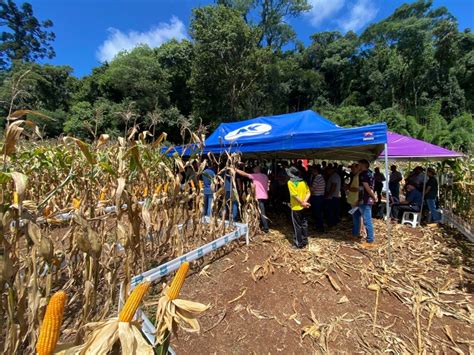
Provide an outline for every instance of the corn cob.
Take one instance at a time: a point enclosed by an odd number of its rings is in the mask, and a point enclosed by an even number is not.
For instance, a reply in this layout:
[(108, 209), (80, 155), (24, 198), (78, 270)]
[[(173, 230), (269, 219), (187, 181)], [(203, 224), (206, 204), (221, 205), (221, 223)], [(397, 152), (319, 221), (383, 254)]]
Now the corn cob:
[(15, 192), (17, 191), (13, 192), (13, 205), (18, 205), (19, 203), (19, 196), (17, 192)]
[(186, 276), (187, 273), (189, 269), (189, 262), (184, 262), (180, 267), (177, 272), (172, 282), (170, 287), (167, 292), (167, 295), (170, 300), (173, 300), (177, 298), (184, 283)]
[(57, 291), (51, 298), (47, 307), (41, 328), (36, 348), (39, 355), (49, 355), (53, 353), (59, 338), (59, 334), (63, 318), (64, 309), (66, 298), (66, 293), (63, 291)]
[(142, 282), (134, 289), (127, 299), (125, 304), (119, 315), (119, 322), (131, 322), (138, 308), (140, 303), (148, 290), (152, 282)]
[(73, 209), (79, 209), (80, 205), (81, 205), (81, 201), (79, 199), (75, 198), (73, 198), (72, 205)]
[(147, 198), (146, 197), (148, 196), (148, 187), (146, 187), (144, 188), (143, 197)]
[(156, 186), (155, 190), (155, 194), (159, 194), (162, 188), (162, 184), (160, 184)]
[(52, 210), (51, 205), (50, 207), (49, 205), (45, 207), (43, 214), (46, 218), (47, 217), (52, 213)]
[(100, 201), (105, 201), (106, 199), (106, 188), (103, 188), (100, 193), (99, 200)]

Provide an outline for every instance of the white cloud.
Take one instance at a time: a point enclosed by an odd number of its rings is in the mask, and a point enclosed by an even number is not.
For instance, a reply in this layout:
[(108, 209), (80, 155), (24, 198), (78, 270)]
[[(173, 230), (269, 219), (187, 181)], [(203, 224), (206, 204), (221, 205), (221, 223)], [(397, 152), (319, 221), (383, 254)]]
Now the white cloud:
[(341, 18), (337, 21), (342, 30), (346, 32), (350, 30), (354, 31), (358, 31), (375, 18), (378, 12), (378, 8), (376, 8), (375, 4), (370, 0), (357, 0), (355, 4), (351, 7), (349, 13), (349, 17)]
[(325, 20), (329, 19), (334, 15), (340, 10), (341, 10), (345, 3), (345, 0), (309, 0), (309, 2), (312, 6), (312, 9), (308, 12), (307, 16), (308, 16), (311, 23), (314, 27), (321, 25)]
[(109, 28), (109, 34), (108, 39), (101, 44), (97, 52), (97, 57), (101, 62), (110, 61), (121, 51), (126, 50), (130, 50), (141, 44), (145, 44), (151, 47), (157, 47), (168, 40), (173, 39), (181, 40), (187, 37), (185, 25), (178, 18), (173, 16), (168, 23), (161, 23), (157, 26), (152, 28), (148, 31), (144, 32), (131, 31), (125, 33), (115, 28)]

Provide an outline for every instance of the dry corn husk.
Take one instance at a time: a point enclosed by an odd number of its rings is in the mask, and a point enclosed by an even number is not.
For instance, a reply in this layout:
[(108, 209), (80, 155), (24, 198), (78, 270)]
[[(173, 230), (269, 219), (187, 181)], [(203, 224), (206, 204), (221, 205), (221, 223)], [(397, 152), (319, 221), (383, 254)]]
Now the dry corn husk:
[(87, 336), (84, 344), (78, 346), (67, 348), (61, 354), (108, 354), (113, 349), (116, 342), (120, 341), (121, 350), (123, 354), (154, 354), (153, 348), (145, 339), (140, 330), (140, 324), (132, 319), (140, 302), (150, 286), (150, 282), (145, 282), (137, 287), (134, 292), (131, 293), (118, 317), (111, 318), (105, 321), (90, 323), (85, 326), (86, 331), (91, 330)]
[(171, 332), (175, 333), (178, 327), (188, 332), (200, 332), (200, 325), (196, 318), (198, 315), (208, 309), (210, 305), (206, 305), (196, 302), (179, 299), (172, 300), (168, 297), (167, 292), (169, 287), (167, 287), (163, 293), (163, 296), (159, 299), (158, 304), (156, 318), (156, 344), (162, 344), (165, 340), (167, 332)]
[(91, 330), (84, 344), (76, 346), (57, 352), (57, 354), (66, 355), (74, 354), (83, 355), (89, 354), (100, 355), (108, 355), (118, 340), (120, 343), (123, 354), (135, 354), (154, 355), (153, 348), (145, 339), (142, 333), (138, 322), (120, 322), (117, 317), (102, 322), (90, 323), (85, 326), (86, 330)]

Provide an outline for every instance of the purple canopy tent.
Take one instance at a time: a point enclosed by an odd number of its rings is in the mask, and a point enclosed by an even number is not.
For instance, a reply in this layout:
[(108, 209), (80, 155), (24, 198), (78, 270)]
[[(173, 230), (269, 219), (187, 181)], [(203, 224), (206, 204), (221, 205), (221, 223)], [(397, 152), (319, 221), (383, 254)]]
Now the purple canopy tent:
[[(463, 154), (443, 148), (433, 144), (420, 140), (392, 132), (388, 131), (387, 134), (387, 144), (385, 145), (385, 149), (379, 156), (379, 160), (385, 159), (385, 166), (386, 176), (388, 176), (388, 160), (423, 161), (443, 160), (463, 157)], [(425, 173), (423, 184), (423, 189), (422, 194), (425, 194), (427, 176)], [(387, 191), (387, 211), (389, 211), (389, 205), (388, 188)], [(423, 211), (424, 199), (420, 209), (420, 214)], [(389, 226), (387, 222), (387, 227), (389, 230)]]
[[(429, 160), (442, 160), (463, 157), (463, 154), (443, 148), (427, 142), (406, 136), (392, 132), (387, 132), (388, 159), (395, 160), (408, 160), (412, 161)], [(385, 155), (385, 151), (380, 154), (379, 159), (384, 159)]]

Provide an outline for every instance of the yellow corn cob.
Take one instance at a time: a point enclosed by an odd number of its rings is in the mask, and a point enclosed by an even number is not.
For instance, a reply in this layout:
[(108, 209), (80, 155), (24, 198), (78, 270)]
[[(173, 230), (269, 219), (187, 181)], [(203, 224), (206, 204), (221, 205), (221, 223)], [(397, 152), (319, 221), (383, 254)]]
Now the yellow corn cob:
[(79, 209), (80, 205), (81, 205), (81, 201), (79, 199), (75, 198), (73, 198), (73, 200), (72, 205), (74, 209)]
[(119, 322), (131, 322), (138, 308), (140, 303), (148, 290), (152, 282), (142, 282), (134, 289), (127, 299), (126, 302), (119, 315)]
[(148, 187), (145, 187), (144, 190), (143, 197), (147, 197), (148, 195)]
[(170, 287), (167, 292), (167, 295), (170, 300), (173, 300), (177, 298), (184, 283), (186, 276), (187, 273), (189, 269), (189, 262), (184, 262), (180, 267), (177, 272), (172, 282)]
[(47, 205), (49, 206), (46, 206), (43, 212), (43, 214), (46, 218), (47, 217), (52, 213), (52, 209), (51, 206)]
[(17, 192), (15, 192), (17, 191), (13, 192), (13, 205), (18, 205), (19, 203), (19, 196)]
[(203, 181), (201, 180), (199, 180), (199, 187), (201, 191), (203, 188)]
[(165, 184), (163, 189), (166, 194), (168, 190), (169, 183), (168, 182), (166, 183)]
[(39, 355), (48, 355), (52, 354), (56, 346), (58, 340), (63, 317), (65, 302), (67, 297), (65, 291), (59, 291), (52, 296), (47, 307), (41, 328), (36, 348)]
[(160, 184), (156, 186), (155, 190), (155, 194), (159, 194), (162, 188), (162, 184)]
[(194, 191), (195, 188), (195, 184), (193, 180), (190, 180), (191, 186)]
[(106, 199), (106, 190), (105, 188), (101, 190), (99, 198), (99, 201), (105, 201)]

